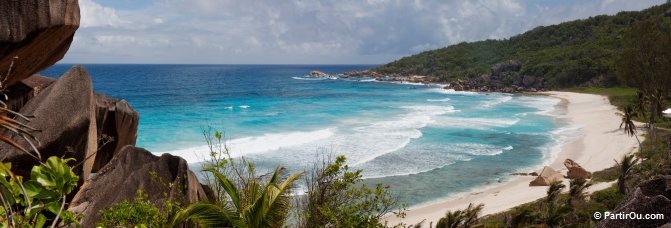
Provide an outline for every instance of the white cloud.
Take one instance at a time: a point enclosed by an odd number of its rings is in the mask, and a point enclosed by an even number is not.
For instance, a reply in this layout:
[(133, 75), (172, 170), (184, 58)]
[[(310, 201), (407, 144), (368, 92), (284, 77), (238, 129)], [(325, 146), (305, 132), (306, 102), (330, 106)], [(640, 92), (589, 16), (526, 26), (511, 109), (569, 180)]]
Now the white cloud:
[[(66, 58), (67, 62), (116, 62), (231, 63), (362, 63), (383, 63), (402, 56), (466, 41), (506, 38), (540, 25), (547, 25), (605, 13), (612, 14), (622, 10), (639, 10), (665, 1), (661, 0), (632, 1), (628, 0), (573, 1), (565, 2), (510, 0), (474, 0), (470, 1), (452, 0), (365, 0), (316, 1), (294, 0), (279, 1), (269, 0), (154, 0), (154, 4), (142, 9), (122, 10), (107, 7), (90, 0), (80, 0), (82, 15), (82, 25), (76, 36), (76, 40)], [(100, 53), (92, 57), (90, 53)]]
[(103, 6), (97, 3), (92, 0), (79, 0), (80, 8), (81, 20), (80, 25), (82, 28), (95, 27), (106, 27), (104, 26), (114, 27), (119, 26), (125, 22), (117, 15), (115, 8), (103, 7)]

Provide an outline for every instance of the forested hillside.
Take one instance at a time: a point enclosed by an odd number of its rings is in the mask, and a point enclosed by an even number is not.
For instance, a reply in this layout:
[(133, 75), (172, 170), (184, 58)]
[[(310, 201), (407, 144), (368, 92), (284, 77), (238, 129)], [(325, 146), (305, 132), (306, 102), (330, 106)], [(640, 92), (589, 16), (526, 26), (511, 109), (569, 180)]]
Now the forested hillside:
[(563, 88), (586, 85), (595, 86), (610, 86), (619, 84), (616, 79), (614, 61), (623, 44), (623, 35), (627, 28), (637, 21), (648, 20), (665, 20), (664, 14), (671, 6), (671, 2), (637, 12), (622, 12), (612, 16), (597, 16), (586, 19), (572, 21), (550, 26), (542, 26), (504, 40), (489, 40), (473, 42), (466, 42), (435, 50), (423, 52), (409, 57), (405, 57), (374, 69), (376, 72), (387, 75), (422, 75), (431, 76), (431, 81), (449, 82), (457, 79), (476, 78), (490, 73), (494, 64), (509, 60), (516, 60), (521, 62), (521, 69), (507, 77), (521, 77), (526, 76), (543, 77), (545, 88)]

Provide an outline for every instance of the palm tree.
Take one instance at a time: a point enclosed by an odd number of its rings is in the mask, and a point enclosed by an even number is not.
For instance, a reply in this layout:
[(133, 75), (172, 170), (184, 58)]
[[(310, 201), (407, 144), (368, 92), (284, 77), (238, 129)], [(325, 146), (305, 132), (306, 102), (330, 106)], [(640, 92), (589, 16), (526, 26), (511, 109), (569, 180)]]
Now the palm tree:
[(643, 118), (647, 118), (647, 113), (646, 115), (647, 109), (646, 105), (647, 105), (649, 101), (645, 95), (645, 94), (640, 91), (637, 91), (637, 97), (636, 101), (634, 105), (634, 111)]
[(550, 203), (554, 203), (557, 197), (566, 186), (560, 181), (553, 181), (548, 188), (546, 202)]
[(510, 227), (516, 228), (519, 227), (526, 227), (530, 224), (536, 220), (536, 215), (531, 207), (527, 205), (525, 205), (515, 210), (515, 212), (510, 220)]
[(571, 209), (567, 207), (564, 205), (551, 203), (546, 205), (545, 206), (542, 211), (542, 215), (541, 217), (544, 224), (548, 227), (559, 227), (563, 221), (564, 215), (566, 215), (570, 210)]
[(569, 196), (567, 203), (568, 203), (569, 207), (574, 207), (576, 202), (580, 202), (584, 200), (586, 195), (585, 190), (591, 186), (592, 184), (588, 182), (584, 179), (575, 179), (570, 181)]
[(620, 175), (617, 180), (618, 190), (621, 194), (626, 194), (626, 187), (625, 182), (632, 170), (632, 169), (636, 164), (639, 160), (639, 158), (636, 158), (633, 154), (631, 155), (624, 155), (624, 156), (620, 162), (615, 161), (618, 166), (620, 171)]
[[(221, 186), (229, 198), (216, 203), (208, 202), (200, 202), (192, 204), (177, 213), (170, 223), (172, 227), (176, 227), (185, 222), (194, 222), (203, 227), (282, 227), (289, 211), (290, 201), (289, 195), (294, 183), (302, 174), (299, 173), (293, 174), (284, 179), (281, 176), (285, 169), (279, 165), (265, 183), (262, 177), (245, 180), (243, 186), (239, 186), (225, 175), (215, 169), (205, 170), (211, 173), (217, 184)], [(250, 176), (255, 177), (254, 169), (251, 163), (247, 163)]]
[(628, 106), (624, 108), (624, 113), (617, 113), (621, 118), (621, 123), (619, 129), (623, 129), (624, 126), (624, 131), (626, 135), (635, 137), (639, 145), (639, 153), (641, 153), (642, 149), (642, 145), (637, 135), (637, 131), (636, 126), (633, 121), (634, 113), (631, 107), (632, 106)]
[(440, 219), (437, 224), (435, 228), (448, 228), (467, 227), (471, 227), (477, 223), (479, 215), (484, 207), (483, 203), (476, 206), (474, 206), (471, 202), (466, 209), (462, 211), (463, 210), (457, 210), (453, 212), (451, 211), (446, 212), (446, 216)]

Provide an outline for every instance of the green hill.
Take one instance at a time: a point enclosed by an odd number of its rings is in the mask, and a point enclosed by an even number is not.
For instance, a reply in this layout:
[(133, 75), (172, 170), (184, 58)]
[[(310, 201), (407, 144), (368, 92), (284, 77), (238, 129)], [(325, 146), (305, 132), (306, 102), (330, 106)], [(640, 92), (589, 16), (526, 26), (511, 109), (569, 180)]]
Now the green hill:
[(451, 82), (458, 79), (469, 80), (485, 77), (489, 80), (493, 65), (510, 60), (515, 60), (521, 62), (521, 70), (505, 74), (512, 80), (502, 80), (502, 84), (510, 84), (526, 76), (543, 79), (543, 88), (563, 88), (579, 86), (610, 86), (618, 84), (615, 75), (614, 59), (622, 45), (622, 38), (625, 30), (635, 22), (643, 20), (665, 20), (664, 12), (671, 7), (671, 3), (668, 3), (637, 12), (622, 12), (612, 16), (603, 15), (572, 21), (550, 26), (542, 26), (504, 40), (488, 40), (473, 42), (465, 42), (403, 58), (374, 69), (378, 73), (386, 75), (421, 75), (430, 76), (430, 80), (436, 82)]

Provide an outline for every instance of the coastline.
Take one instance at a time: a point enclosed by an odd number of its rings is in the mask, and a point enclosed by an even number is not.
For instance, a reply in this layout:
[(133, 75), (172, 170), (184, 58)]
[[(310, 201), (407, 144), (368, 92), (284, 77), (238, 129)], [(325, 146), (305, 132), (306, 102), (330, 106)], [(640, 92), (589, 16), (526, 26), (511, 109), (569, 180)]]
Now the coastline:
[[(598, 95), (553, 91), (537, 93), (550, 96), (563, 100), (555, 108), (559, 118), (567, 118), (571, 123), (579, 128), (581, 137), (564, 142), (558, 154), (545, 163), (556, 170), (565, 174), (567, 170), (563, 164), (564, 160), (569, 158), (575, 161), (587, 170), (591, 172), (602, 170), (611, 167), (615, 164), (614, 159), (618, 159), (624, 155), (638, 149), (638, 144), (635, 138), (626, 136), (618, 127), (621, 119), (616, 115), (617, 108), (610, 104), (607, 97)], [(514, 176), (509, 181), (490, 186), (453, 197), (409, 208), (404, 219), (400, 219), (392, 215), (383, 218), (392, 225), (402, 222), (406, 224), (416, 224), (424, 221), (424, 225), (435, 224), (449, 210), (457, 210), (466, 208), (470, 202), (476, 204), (482, 203), (485, 205), (481, 215), (495, 214), (525, 203), (531, 202), (546, 196), (547, 187), (528, 187), (529, 182), (533, 180), (535, 176)], [(609, 187), (611, 183), (597, 183), (588, 190), (591, 192)], [(564, 179), (564, 184), (568, 185), (568, 179)], [(528, 170), (533, 171), (540, 172), (540, 170)]]

